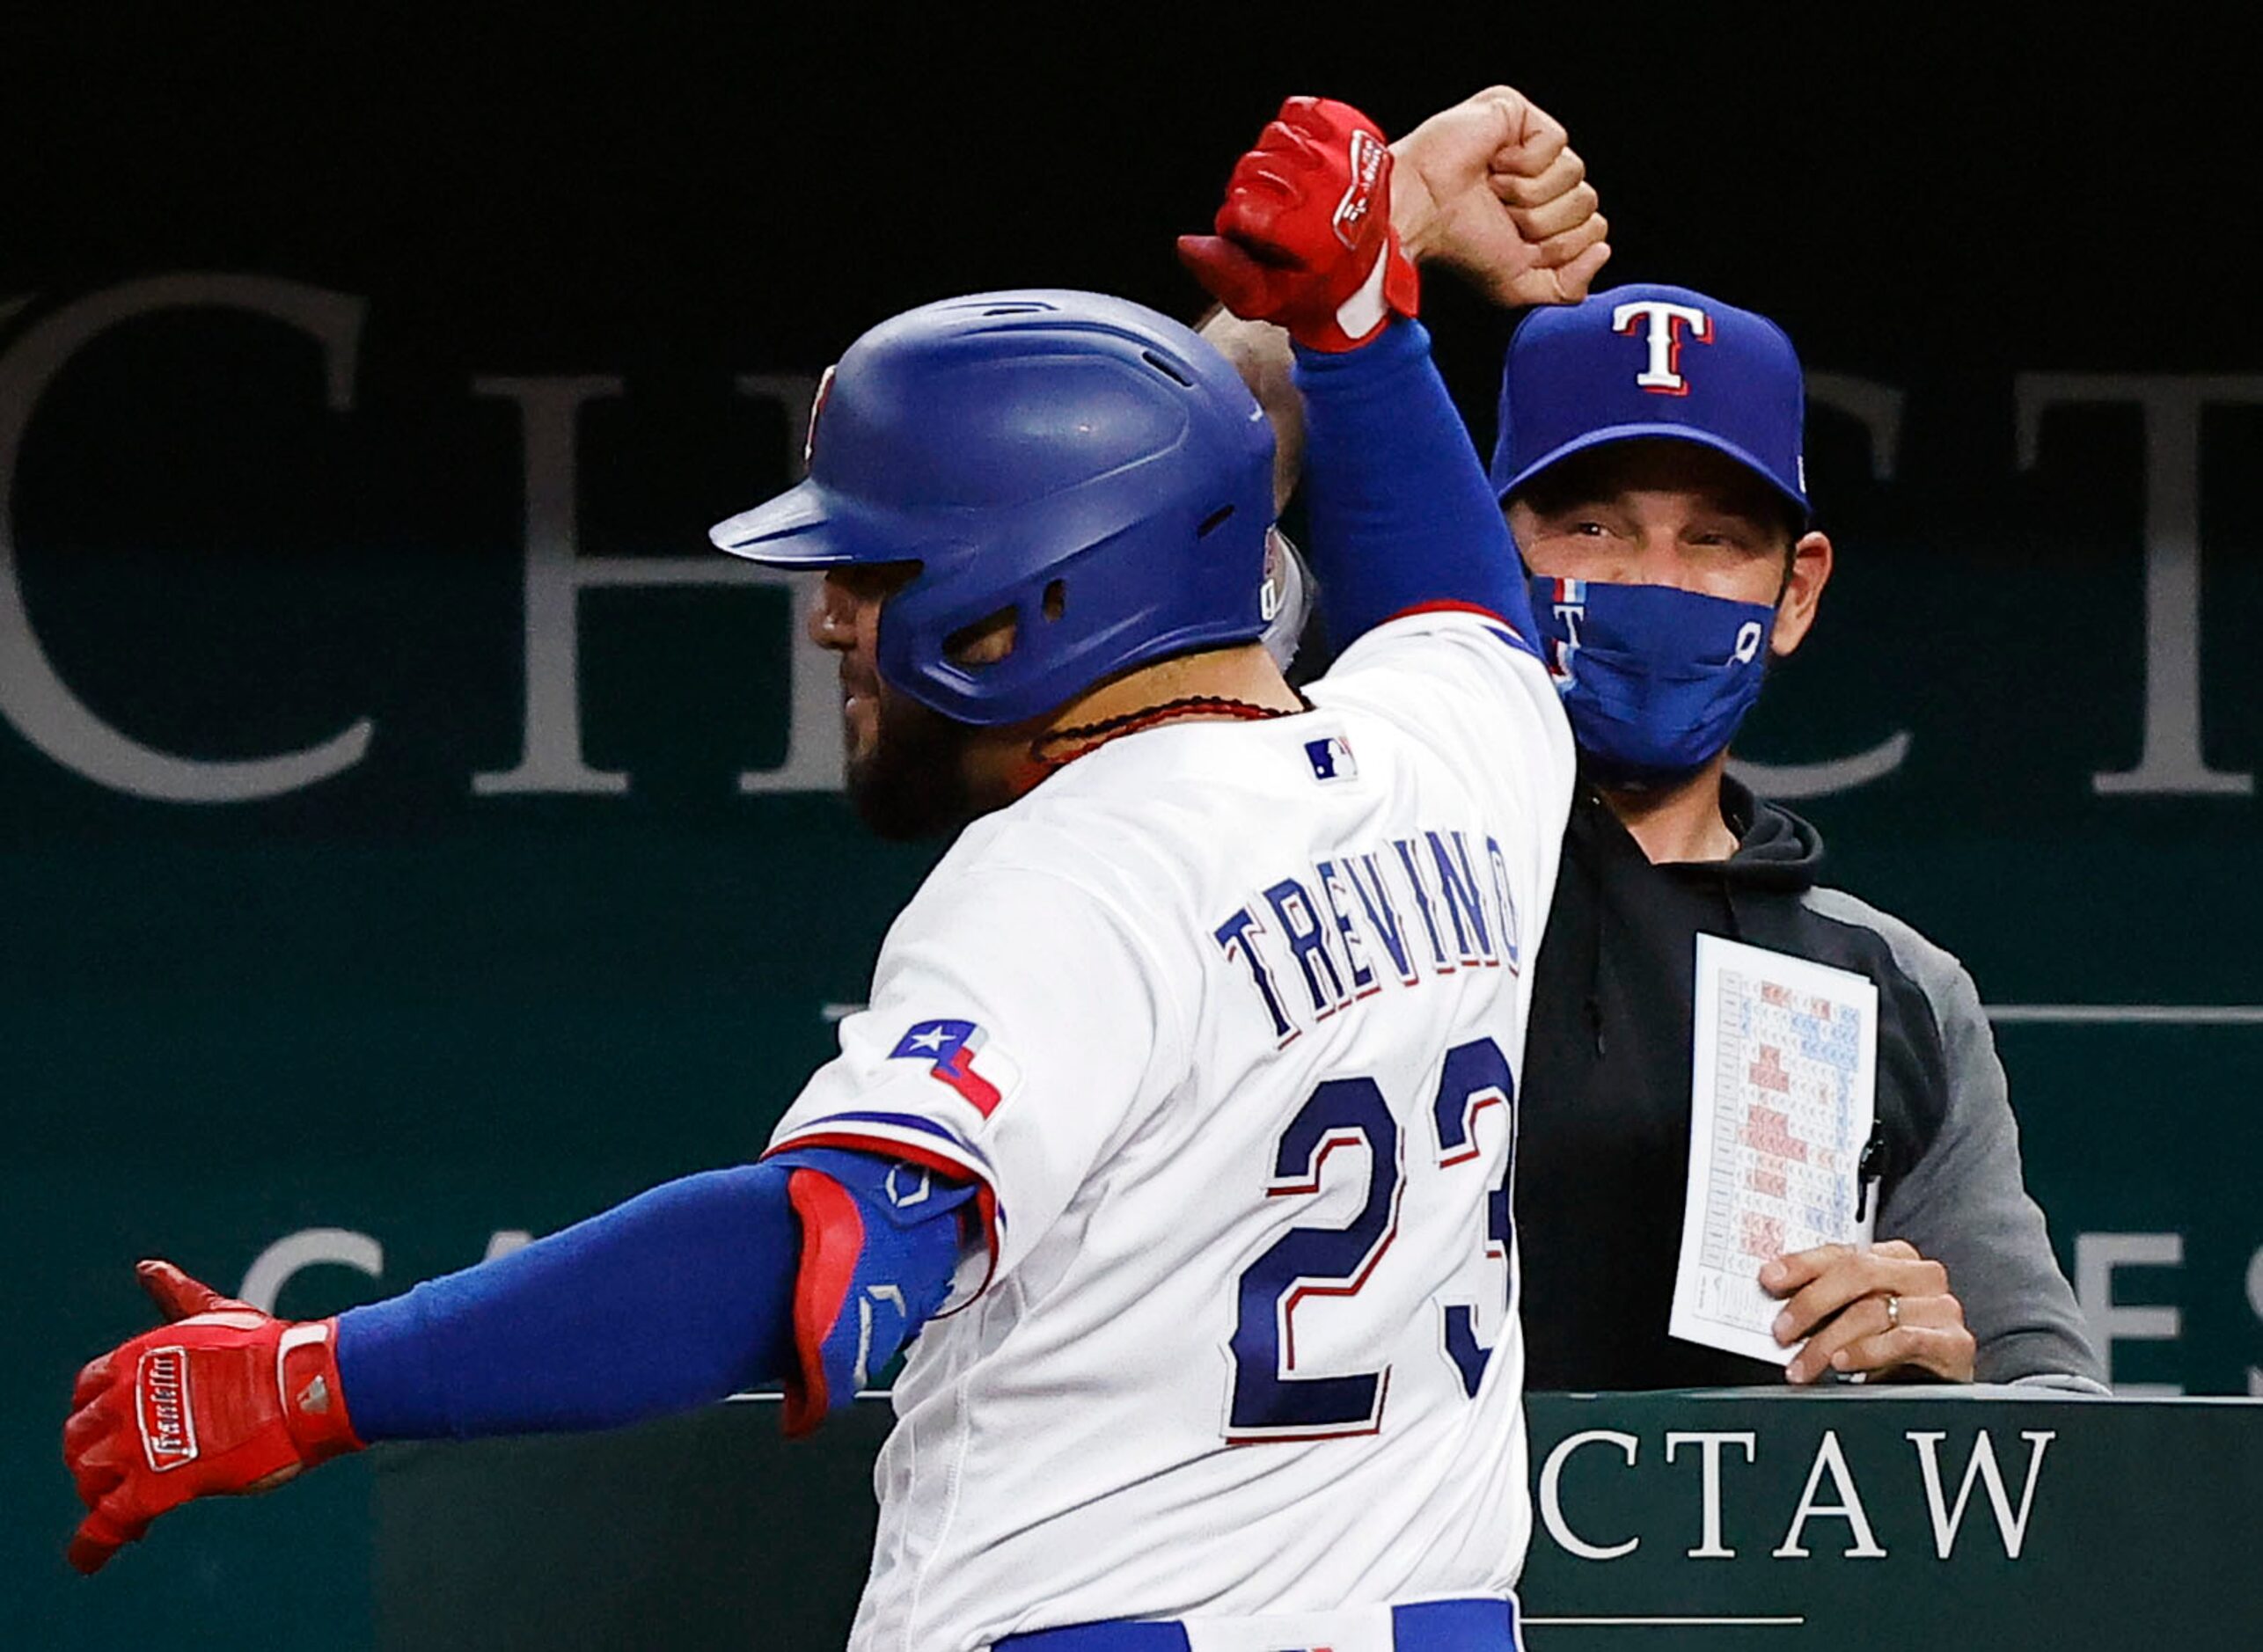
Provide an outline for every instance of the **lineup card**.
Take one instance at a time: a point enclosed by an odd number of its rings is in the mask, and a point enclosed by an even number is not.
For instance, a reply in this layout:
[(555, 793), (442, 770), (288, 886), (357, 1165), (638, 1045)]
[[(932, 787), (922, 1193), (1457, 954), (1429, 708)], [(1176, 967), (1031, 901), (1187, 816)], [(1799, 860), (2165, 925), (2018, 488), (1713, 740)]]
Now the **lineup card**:
[(1697, 936), (1689, 1173), (1669, 1332), (1676, 1337), (1782, 1365), (1798, 1351), (1776, 1345), (1769, 1328), (1783, 1305), (1759, 1287), (1758, 1268), (1776, 1255), (1827, 1243), (1867, 1243), (1875, 1208), (1857, 1222), (1859, 1162), (1871, 1131), (1874, 1110), (1878, 1005), (1876, 984), (1864, 976), (1713, 935)]

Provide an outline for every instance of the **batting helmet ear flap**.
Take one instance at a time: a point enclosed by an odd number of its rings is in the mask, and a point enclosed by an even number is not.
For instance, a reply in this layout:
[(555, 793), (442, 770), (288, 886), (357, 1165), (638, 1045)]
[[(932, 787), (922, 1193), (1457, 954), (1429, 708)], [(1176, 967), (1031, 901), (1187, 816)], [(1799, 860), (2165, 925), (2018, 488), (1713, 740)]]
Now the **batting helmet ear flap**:
[[(948, 717), (981, 726), (1011, 724), (1055, 709), (1095, 683), (1149, 660), (1261, 636), (1266, 526), (1271, 522), (1271, 430), (1252, 395), (1219, 352), (1179, 323), (1125, 301), (1079, 292), (1042, 290), (974, 296), (911, 311), (863, 335), (840, 360), (813, 427), (809, 478), (797, 488), (719, 527), (714, 542), (738, 555), (782, 567), (917, 559), (922, 571), (882, 608), (877, 664), (891, 685)], [(949, 640), (1007, 606), (1015, 610), (1016, 645), (1001, 658), (973, 666), (950, 659)]]

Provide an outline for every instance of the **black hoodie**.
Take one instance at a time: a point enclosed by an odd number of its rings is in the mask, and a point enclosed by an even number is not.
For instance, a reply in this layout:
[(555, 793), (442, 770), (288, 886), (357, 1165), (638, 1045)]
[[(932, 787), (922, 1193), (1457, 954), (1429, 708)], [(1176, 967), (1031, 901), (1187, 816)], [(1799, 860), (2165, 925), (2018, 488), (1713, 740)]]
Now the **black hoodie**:
[(1985, 1018), (1962, 966), (1903, 925), (1817, 883), (1822, 841), (1807, 822), (1725, 779), (1724, 815), (1740, 844), (1726, 862), (1654, 865), (1585, 780), (1575, 795), (1551, 916), (1537, 962), (1520, 1111), (1515, 1204), (1529, 1389), (1604, 1390), (1781, 1383), (1781, 1369), (1669, 1337), (1667, 1331), (1688, 1160), (1695, 935), (1708, 932), (1864, 975), (1879, 989), (1875, 1132), (1864, 1158), (1865, 1199), (1880, 1200), (1877, 1237), (1903, 1237), (1946, 1266), (1978, 1344), (1981, 1380), (2048, 1377), (2096, 1379), (2101, 1374), (2037, 1210), (2020, 1185), (2016, 1135)]

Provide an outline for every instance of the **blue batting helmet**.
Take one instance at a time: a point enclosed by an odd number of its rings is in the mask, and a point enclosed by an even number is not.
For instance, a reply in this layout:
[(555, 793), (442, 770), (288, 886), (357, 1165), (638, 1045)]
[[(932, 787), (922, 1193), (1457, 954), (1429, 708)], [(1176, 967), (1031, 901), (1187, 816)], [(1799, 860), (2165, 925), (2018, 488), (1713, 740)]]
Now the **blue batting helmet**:
[[(942, 714), (972, 725), (1004, 725), (1050, 712), (1108, 676), (1170, 654), (1260, 637), (1267, 530), (1272, 522), (1272, 432), (1254, 398), (1223, 357), (1182, 324), (1128, 301), (1073, 290), (1022, 290), (971, 296), (912, 309), (863, 334), (828, 374), (813, 413), (808, 480), (712, 530), (718, 548), (773, 567), (798, 568), (916, 561), (919, 573), (889, 598), (879, 618), (878, 669), (890, 684)], [(947, 656), (952, 636), (1009, 608), (1018, 625), (1012, 652), (993, 664), (960, 665)]]

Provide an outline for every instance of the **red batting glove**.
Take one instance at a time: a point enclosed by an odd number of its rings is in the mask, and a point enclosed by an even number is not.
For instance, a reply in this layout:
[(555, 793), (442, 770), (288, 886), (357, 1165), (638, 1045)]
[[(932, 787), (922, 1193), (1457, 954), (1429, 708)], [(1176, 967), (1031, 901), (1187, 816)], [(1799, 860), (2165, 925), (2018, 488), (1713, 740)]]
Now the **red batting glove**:
[(64, 1459), (90, 1511), (70, 1544), (68, 1560), (90, 1575), (125, 1544), (140, 1539), (154, 1518), (195, 1497), (263, 1490), (332, 1457), (363, 1448), (348, 1416), (334, 1354), (336, 1320), (288, 1323), (202, 1285), (167, 1261), (143, 1261), (135, 1271), (170, 1324), (131, 1339), (80, 1371), (63, 1436)]
[(1336, 353), (1354, 348), (1381, 328), (1392, 312), (1412, 317), (1417, 311), (1418, 279), (1390, 223), (1389, 182), (1393, 158), (1379, 128), (1361, 113), (1341, 102), (1300, 97), (1289, 99), (1234, 169), (1211, 236), (1182, 236), (1177, 244), (1182, 260), (1220, 303), (1241, 318), (1278, 323), (1307, 347)]

